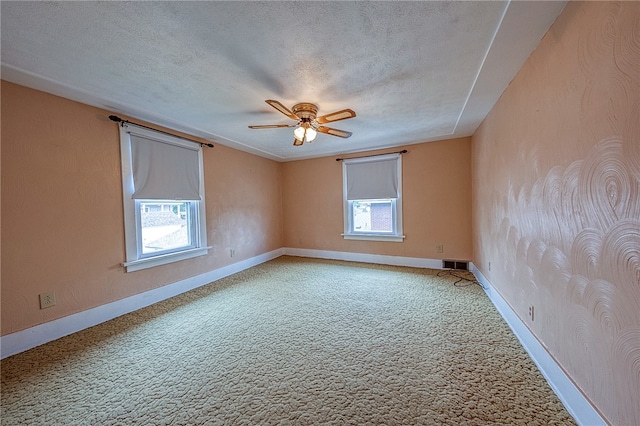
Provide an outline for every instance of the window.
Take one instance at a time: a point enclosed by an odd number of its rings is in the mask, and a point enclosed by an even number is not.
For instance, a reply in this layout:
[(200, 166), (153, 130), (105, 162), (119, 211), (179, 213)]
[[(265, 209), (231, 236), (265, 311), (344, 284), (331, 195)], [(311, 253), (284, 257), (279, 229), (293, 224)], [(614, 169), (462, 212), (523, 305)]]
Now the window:
[(203, 255), (208, 252), (205, 224), (204, 183), (201, 146), (196, 143), (126, 123), (120, 129), (125, 229), (126, 260), (123, 264), (129, 272)]
[(399, 153), (386, 155), (343, 160), (344, 228), (343, 238), (351, 239), (403, 242), (404, 237), (402, 230), (401, 165), (401, 157)]
[(193, 202), (180, 202), (149, 200), (136, 200), (136, 210), (139, 209), (140, 219), (140, 235), (138, 239), (141, 243), (140, 253), (143, 257), (176, 251), (186, 248), (194, 248), (194, 243), (198, 240), (194, 232), (196, 227), (192, 226), (197, 209)]
[(385, 233), (389, 234), (394, 233), (395, 222), (394, 219), (395, 210), (394, 206), (396, 199), (385, 199), (383, 200), (354, 200), (350, 205), (351, 210), (350, 215), (353, 219), (353, 233)]

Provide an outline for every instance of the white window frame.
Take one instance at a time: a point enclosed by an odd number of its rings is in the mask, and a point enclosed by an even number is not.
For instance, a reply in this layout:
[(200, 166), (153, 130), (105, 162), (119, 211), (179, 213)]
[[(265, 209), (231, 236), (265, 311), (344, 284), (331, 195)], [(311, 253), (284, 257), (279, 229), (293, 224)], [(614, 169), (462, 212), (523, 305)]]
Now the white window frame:
[[(344, 230), (342, 235), (345, 240), (365, 240), (374, 241), (403, 242), (405, 237), (403, 234), (402, 213), (402, 156), (398, 153), (378, 156), (343, 160), (343, 210)], [(391, 233), (387, 232), (367, 232), (357, 231), (353, 229), (353, 201), (375, 201), (373, 200), (347, 200), (347, 164), (360, 163), (384, 160), (394, 158), (398, 161), (397, 168), (398, 196), (396, 199), (392, 199), (393, 231)]]
[(188, 202), (194, 203), (195, 207), (192, 212), (192, 245), (187, 247), (169, 251), (165, 251), (158, 254), (152, 253), (142, 254), (141, 227), (139, 208), (139, 203), (147, 201), (160, 203), (164, 200), (137, 200), (133, 198), (134, 186), (132, 163), (131, 134), (160, 142), (167, 143), (192, 149), (195, 143), (173, 136), (134, 125), (130, 123), (120, 125), (120, 137), (124, 216), (126, 261), (122, 263), (127, 272), (131, 272), (171, 263), (207, 254), (211, 247), (207, 245), (206, 220), (206, 210), (204, 194), (204, 174), (202, 148), (198, 149), (200, 184), (199, 188), (201, 200)]

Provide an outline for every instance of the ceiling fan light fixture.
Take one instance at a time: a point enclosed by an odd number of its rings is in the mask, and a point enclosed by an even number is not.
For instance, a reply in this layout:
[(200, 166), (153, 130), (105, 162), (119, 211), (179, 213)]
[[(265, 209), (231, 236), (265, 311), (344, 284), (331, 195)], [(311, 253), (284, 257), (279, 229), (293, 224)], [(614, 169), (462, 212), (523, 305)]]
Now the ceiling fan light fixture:
[(299, 140), (302, 141), (304, 141), (305, 135), (305, 129), (303, 126), (299, 126), (294, 129), (294, 137)]
[(306, 129), (306, 137), (308, 142), (312, 142), (316, 137), (317, 135), (317, 131), (312, 127), (310, 127)]
[(315, 139), (317, 135), (317, 131), (307, 123), (303, 122), (302, 124), (294, 129), (294, 136), (297, 140), (302, 141), (311, 142)]

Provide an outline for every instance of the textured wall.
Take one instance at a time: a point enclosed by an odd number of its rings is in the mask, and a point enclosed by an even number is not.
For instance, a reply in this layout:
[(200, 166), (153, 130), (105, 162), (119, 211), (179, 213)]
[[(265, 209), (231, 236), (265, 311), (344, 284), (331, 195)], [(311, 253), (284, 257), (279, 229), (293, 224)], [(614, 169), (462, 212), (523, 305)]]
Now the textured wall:
[[(472, 253), (471, 230), (471, 154), (470, 137), (407, 146), (408, 153), (403, 155), (403, 226), (406, 239), (403, 243), (346, 240), (340, 235), (343, 231), (343, 208), (342, 163), (335, 160), (336, 156), (285, 163), (283, 168), (284, 200), (285, 246), (289, 247), (438, 259), (438, 258), (471, 259)], [(444, 244), (444, 253), (436, 253), (436, 244)]]
[[(204, 158), (208, 243), (213, 246), (208, 255), (127, 274), (120, 265), (125, 258), (118, 126), (107, 119), (109, 112), (2, 81), (2, 269), (1, 310), (2, 335), (17, 331), (196, 275), (282, 247), (281, 164), (222, 146), (204, 150)], [(38, 293), (56, 291), (57, 306), (39, 310)], [(230, 257), (230, 248), (235, 249), (235, 258)]]
[[(473, 190), (475, 261), (483, 272), (590, 399), (612, 424), (640, 425), (640, 243), (640, 2), (570, 2), (473, 137)], [(528, 317), (528, 306), (535, 306), (534, 321)]]

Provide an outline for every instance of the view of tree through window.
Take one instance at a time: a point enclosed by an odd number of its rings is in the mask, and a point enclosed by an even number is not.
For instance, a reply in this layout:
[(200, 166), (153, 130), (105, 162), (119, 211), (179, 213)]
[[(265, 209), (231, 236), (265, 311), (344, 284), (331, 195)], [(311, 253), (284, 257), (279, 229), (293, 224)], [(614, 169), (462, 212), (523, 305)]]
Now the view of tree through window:
[(393, 232), (393, 212), (391, 199), (386, 199), (382, 200), (353, 200), (353, 232)]
[(163, 251), (169, 251), (178, 248), (186, 247), (191, 245), (191, 239), (189, 223), (189, 202), (159, 202), (154, 200), (153, 202), (140, 202), (140, 211), (142, 246), (142, 253), (145, 254)]

